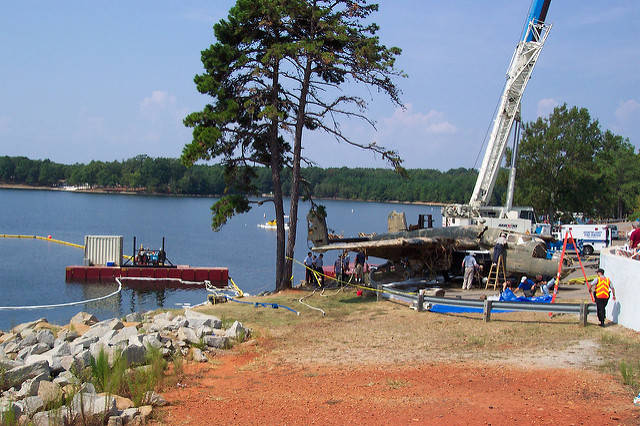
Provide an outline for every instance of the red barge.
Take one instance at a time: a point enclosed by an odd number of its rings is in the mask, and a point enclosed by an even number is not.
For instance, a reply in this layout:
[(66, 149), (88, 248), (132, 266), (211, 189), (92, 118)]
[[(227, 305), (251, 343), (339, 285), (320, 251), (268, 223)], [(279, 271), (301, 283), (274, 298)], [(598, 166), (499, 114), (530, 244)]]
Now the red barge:
[(207, 280), (217, 287), (226, 287), (228, 283), (228, 268), (222, 267), (191, 267), (187, 265), (179, 265), (172, 267), (136, 266), (87, 266), (77, 265), (77, 266), (66, 266), (66, 280), (75, 282), (90, 281), (112, 281), (116, 278), (138, 278), (171, 279), (193, 282), (203, 282)]
[[(142, 246), (131, 256), (122, 256), (122, 236), (85, 236), (85, 253), (83, 265), (67, 266), (65, 273), (66, 282), (112, 282), (117, 278), (125, 278), (137, 281), (135, 286), (156, 287), (159, 281), (163, 287), (181, 287), (202, 284), (206, 281), (217, 287), (227, 287), (229, 280), (228, 267), (192, 267), (188, 265), (174, 265), (167, 259), (164, 247), (164, 237), (161, 250), (151, 250)], [(136, 240), (134, 236), (133, 243), (134, 251), (136, 246)], [(126, 258), (124, 265), (121, 261)]]

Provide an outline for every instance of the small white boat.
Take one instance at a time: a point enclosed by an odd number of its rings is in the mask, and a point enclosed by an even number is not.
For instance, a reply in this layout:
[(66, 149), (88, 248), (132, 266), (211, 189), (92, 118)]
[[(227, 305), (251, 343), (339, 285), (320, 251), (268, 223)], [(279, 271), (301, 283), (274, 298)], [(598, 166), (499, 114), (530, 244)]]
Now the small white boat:
[[(264, 223), (258, 224), (258, 227), (266, 229), (271, 229), (276, 230), (277, 228), (277, 223), (275, 219)], [(286, 223), (284, 225), (285, 230), (287, 230), (289, 229), (289, 225), (290, 224)]]

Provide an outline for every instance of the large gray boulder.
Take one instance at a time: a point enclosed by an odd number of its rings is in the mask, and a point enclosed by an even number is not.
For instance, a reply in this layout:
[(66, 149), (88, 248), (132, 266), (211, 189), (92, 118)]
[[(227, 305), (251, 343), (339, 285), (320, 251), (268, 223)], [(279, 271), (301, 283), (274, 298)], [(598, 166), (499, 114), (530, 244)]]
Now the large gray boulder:
[(90, 345), (99, 341), (100, 337), (99, 335), (90, 335), (88, 336), (85, 334), (72, 342), (72, 353), (79, 352), (84, 349), (89, 349)]
[(192, 351), (193, 360), (197, 362), (206, 362), (209, 360), (199, 348), (193, 348)]
[(93, 325), (87, 332), (82, 335), (82, 340), (91, 339), (96, 337), (99, 339), (103, 337), (107, 332), (111, 331), (110, 327), (109, 327), (108, 323), (101, 322)]
[(185, 327), (190, 326), (189, 322), (186, 317), (182, 316), (176, 316), (172, 321), (172, 329), (176, 330), (182, 327)]
[(200, 338), (197, 335), (194, 329), (186, 327), (180, 327), (177, 332), (177, 339), (184, 342), (191, 344), (197, 344), (200, 342)]
[(26, 334), (18, 344), (18, 351), (22, 350), (24, 348), (30, 347), (36, 344), (37, 342), (37, 338), (34, 332), (29, 334)]
[(79, 392), (74, 397), (71, 404), (71, 410), (72, 416), (83, 415), (86, 417), (93, 417), (95, 416), (104, 419), (118, 414), (115, 398), (105, 395), (101, 396), (89, 393)]
[(50, 350), (51, 348), (50, 346), (44, 343), (36, 343), (35, 345), (29, 346), (24, 348), (19, 351), (16, 357), (17, 360), (24, 360), (31, 355), (36, 355), (44, 353)]
[(141, 345), (128, 345), (122, 350), (121, 355), (127, 362), (127, 366), (135, 365), (139, 365), (144, 363), (146, 354), (146, 348)]
[(86, 312), (78, 312), (77, 314), (72, 317), (69, 323), (72, 324), (82, 324), (91, 326), (97, 323), (98, 323), (98, 318), (94, 315), (90, 314)]
[(144, 346), (150, 346), (155, 348), (159, 348), (163, 346), (162, 340), (161, 339), (159, 333), (155, 332), (157, 333), (152, 333), (143, 335), (142, 338), (142, 342)]
[(37, 331), (35, 335), (38, 343), (42, 344), (46, 344), (49, 348), (53, 348), (55, 341), (55, 337), (52, 331), (47, 329), (44, 329)]
[(187, 309), (185, 309), (185, 316), (189, 322), (189, 326), (195, 329), (200, 326), (207, 326), (218, 329), (222, 328), (222, 321), (218, 318), (212, 315), (209, 315)]
[(16, 398), (20, 399), (31, 396), (36, 396), (38, 392), (40, 382), (43, 381), (49, 380), (49, 374), (43, 373), (33, 378), (29, 379), (23, 382), (19, 390), (16, 394)]
[(148, 331), (153, 332), (157, 332), (170, 329), (173, 329), (174, 326), (173, 322), (163, 317), (155, 316), (153, 322), (149, 324), (148, 329)]
[(85, 368), (90, 366), (91, 364), (91, 355), (90, 350), (86, 349), (74, 355), (74, 357), (78, 363), (78, 367), (80, 368), (80, 371)]
[(51, 382), (47, 381), (40, 381), (38, 389), (37, 394), (44, 402), (44, 404), (48, 405), (60, 401), (63, 395), (62, 388), (56, 383)]
[(125, 321), (128, 322), (140, 322), (143, 320), (143, 316), (142, 313), (138, 312), (134, 312), (125, 316)]
[(12, 387), (20, 385), (27, 380), (43, 374), (49, 374), (50, 372), (48, 361), (42, 360), (29, 365), (20, 366), (7, 371), (4, 374), (4, 379), (0, 390), (7, 390)]
[(30, 396), (18, 402), (22, 409), (22, 413), (27, 416), (31, 417), (38, 412), (43, 411), (45, 404), (42, 398), (38, 396)]
[(65, 356), (72, 355), (71, 348), (70, 344), (67, 342), (65, 342), (53, 348), (45, 354), (50, 355), (56, 357), (60, 357)]
[(116, 345), (121, 342), (128, 342), (129, 338), (137, 335), (138, 331), (136, 327), (131, 326), (129, 327), (125, 327), (119, 330), (116, 335), (115, 335), (110, 339), (106, 342), (110, 345)]
[(231, 327), (226, 330), (225, 335), (226, 337), (237, 340), (241, 342), (245, 340), (250, 334), (250, 329), (246, 328), (239, 321), (235, 321)]
[(57, 339), (64, 341), (70, 342), (74, 340), (79, 336), (77, 331), (73, 330), (69, 330), (63, 329), (59, 331), (57, 335)]
[(227, 347), (229, 343), (229, 339), (227, 337), (223, 336), (205, 335), (207, 336), (203, 336), (203, 341), (207, 346), (215, 348), (225, 348)]
[(66, 409), (57, 409), (53, 410), (47, 411), (42, 411), (37, 413), (33, 416), (32, 421), (35, 426), (55, 426), (59, 425), (68, 424), (69, 420), (68, 417), (68, 413)]
[(24, 365), (24, 361), (22, 360), (12, 360), (8, 358), (2, 357), (0, 357), (0, 369), (4, 371), (12, 369)]
[(29, 366), (35, 364), (46, 362), (49, 367), (49, 371), (55, 374), (63, 371), (62, 366), (60, 362), (60, 357), (54, 356), (48, 352), (46, 353), (28, 356), (25, 360), (25, 366)]
[(140, 417), (140, 413), (139, 409), (134, 407), (135, 408), (131, 408), (125, 409), (123, 410), (120, 416), (122, 418), (123, 424), (129, 424), (133, 422), (137, 417)]
[(24, 323), (18, 325), (12, 328), (11, 331), (13, 333), (20, 333), (27, 329), (33, 329), (37, 324), (42, 323), (48, 323), (47, 319), (45, 318), (41, 318), (32, 322)]
[(20, 350), (19, 343), (20, 343), (20, 339), (16, 339), (11, 341), (10, 341), (5, 344), (4, 345), (3, 351), (5, 355), (7, 355), (12, 353), (16, 353)]

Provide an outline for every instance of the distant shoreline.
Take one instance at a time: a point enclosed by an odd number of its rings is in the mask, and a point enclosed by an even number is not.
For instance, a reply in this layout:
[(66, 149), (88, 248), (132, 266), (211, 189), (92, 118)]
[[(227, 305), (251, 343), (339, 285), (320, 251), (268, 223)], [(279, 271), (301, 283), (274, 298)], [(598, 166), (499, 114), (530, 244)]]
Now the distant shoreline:
[[(107, 194), (141, 195), (144, 196), (148, 195), (155, 196), (182, 197), (217, 198), (221, 195), (176, 194), (158, 193), (150, 193), (128, 189), (106, 189), (102, 188), (82, 189), (71, 189), (21, 184), (14, 184), (0, 183), (0, 189), (14, 189), (37, 190), (44, 190), (64, 192), (92, 193)], [(444, 203), (417, 201), (400, 201), (394, 200), (380, 201), (357, 199), (331, 198), (325, 198), (319, 197), (315, 200), (349, 201), (397, 204), (422, 205), (437, 207), (441, 207), (447, 205)]]

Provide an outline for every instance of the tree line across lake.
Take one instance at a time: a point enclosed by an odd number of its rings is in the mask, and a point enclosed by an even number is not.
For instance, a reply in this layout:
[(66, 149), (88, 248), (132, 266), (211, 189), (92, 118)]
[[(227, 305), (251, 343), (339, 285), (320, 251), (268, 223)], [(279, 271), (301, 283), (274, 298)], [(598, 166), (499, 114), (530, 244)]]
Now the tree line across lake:
[[(586, 109), (563, 105), (555, 108), (550, 116), (525, 124), (518, 152), (514, 205), (531, 206), (550, 221), (572, 222), (571, 212), (593, 219), (615, 218), (637, 219), (640, 215), (640, 155), (628, 139), (600, 129), (598, 121), (592, 119)], [(180, 195), (220, 196), (235, 190), (233, 183), (225, 181), (224, 166), (195, 164), (187, 169), (179, 159), (159, 158), (140, 155), (127, 160), (109, 162), (93, 161), (88, 164), (63, 165), (46, 160), (32, 160), (25, 157), (0, 157), (0, 182), (51, 187), (64, 185), (85, 186), (98, 189), (131, 190), (146, 193)], [(328, 168), (308, 167), (301, 170), (303, 186), (312, 197), (354, 200), (446, 203), (468, 203), (479, 172), (475, 169), (457, 168), (445, 172), (431, 169), (409, 169), (403, 174), (380, 168)], [(271, 169), (262, 166), (249, 168), (255, 194), (271, 193), (273, 189)], [(508, 180), (508, 168), (500, 171), (489, 205), (504, 205)], [(291, 168), (284, 168), (281, 175), (284, 195), (291, 193)], [(511, 155), (507, 151), (505, 165), (509, 168)], [(234, 174), (226, 174), (226, 179), (233, 179)]]
[[(65, 165), (46, 160), (35, 160), (24, 157), (0, 157), (0, 181), (7, 184), (39, 186), (43, 187), (86, 186), (93, 189), (126, 190), (152, 194), (212, 196), (220, 196), (225, 192), (224, 170), (221, 165), (197, 165), (187, 168), (178, 159), (166, 158), (153, 158), (146, 155), (139, 155), (131, 159), (110, 162), (92, 161), (88, 164)], [(302, 173), (314, 197), (356, 200), (447, 203), (464, 203), (468, 201), (477, 177), (477, 170), (461, 168), (447, 171), (416, 169), (407, 170), (406, 179), (388, 168), (329, 168), (309, 167), (303, 169)], [(273, 189), (270, 170), (264, 167), (257, 167), (254, 182), (258, 194), (271, 193)], [(285, 194), (290, 190), (291, 178), (289, 170), (284, 169), (283, 176)], [(499, 200), (505, 190), (504, 185), (498, 184), (495, 193)]]

